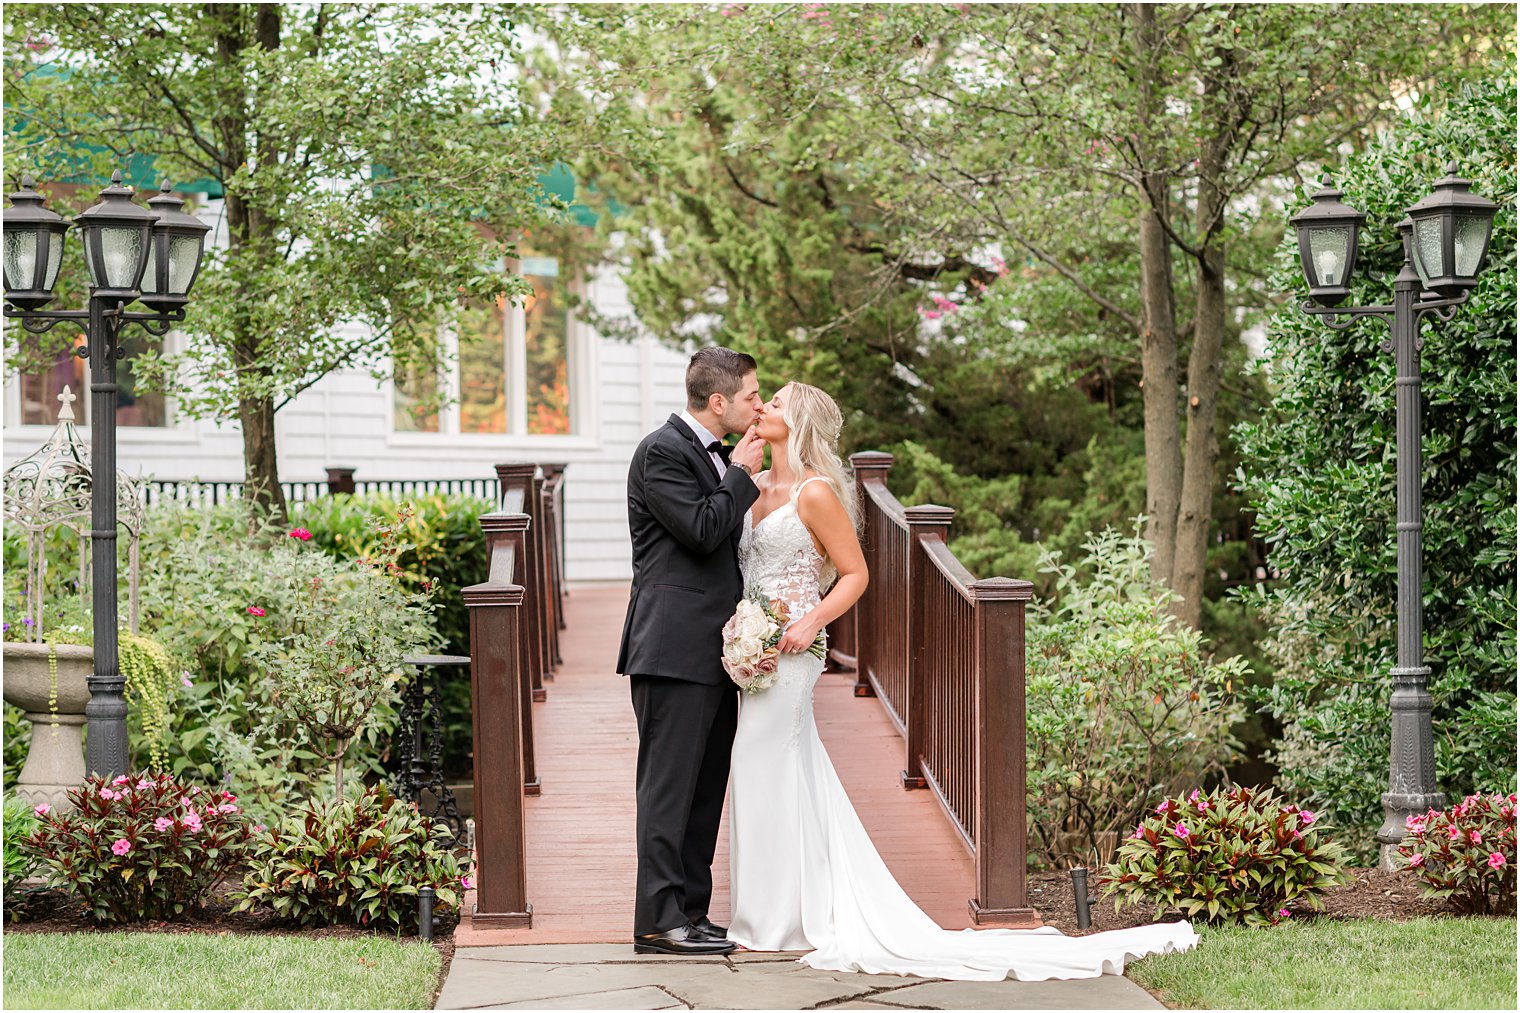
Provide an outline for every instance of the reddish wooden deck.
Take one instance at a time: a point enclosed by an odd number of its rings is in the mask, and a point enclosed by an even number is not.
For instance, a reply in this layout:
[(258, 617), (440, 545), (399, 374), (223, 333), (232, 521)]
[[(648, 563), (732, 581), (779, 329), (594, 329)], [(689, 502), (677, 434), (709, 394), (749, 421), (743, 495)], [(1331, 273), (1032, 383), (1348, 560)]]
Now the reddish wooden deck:
[[(631, 935), (634, 879), (634, 767), (637, 739), (626, 681), (613, 671), (628, 594), (627, 586), (576, 586), (564, 602), (567, 628), (561, 635), (564, 663), (547, 686), (547, 700), (533, 704), (537, 769), (543, 785), (542, 795), (526, 799), (528, 896), (533, 909), (532, 929), (474, 929), (466, 921), (454, 935), (458, 945), (626, 941)], [(853, 697), (853, 676), (824, 675), (815, 692), (815, 712), (822, 737), (848, 793), (884, 860), (913, 899), (946, 929), (971, 926), (967, 903), (974, 891), (974, 862), (929, 791), (904, 791), (897, 780), (903, 765), (903, 741), (878, 701)], [(718, 842), (712, 919), (726, 925), (728, 914), (726, 833)]]

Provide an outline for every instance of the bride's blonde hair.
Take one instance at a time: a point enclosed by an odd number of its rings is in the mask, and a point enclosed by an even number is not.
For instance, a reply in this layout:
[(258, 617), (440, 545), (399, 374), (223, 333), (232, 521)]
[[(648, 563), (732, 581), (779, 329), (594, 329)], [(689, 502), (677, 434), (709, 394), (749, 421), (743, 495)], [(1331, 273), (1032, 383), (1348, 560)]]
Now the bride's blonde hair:
[(841, 412), (832, 398), (821, 389), (798, 381), (792, 381), (789, 385), (791, 392), (783, 408), (783, 418), (790, 430), (788, 445), (788, 464), (800, 482), (810, 469), (830, 484), (846, 510), (852, 524), (858, 531), (860, 511), (855, 483), (836, 452), (843, 420)]

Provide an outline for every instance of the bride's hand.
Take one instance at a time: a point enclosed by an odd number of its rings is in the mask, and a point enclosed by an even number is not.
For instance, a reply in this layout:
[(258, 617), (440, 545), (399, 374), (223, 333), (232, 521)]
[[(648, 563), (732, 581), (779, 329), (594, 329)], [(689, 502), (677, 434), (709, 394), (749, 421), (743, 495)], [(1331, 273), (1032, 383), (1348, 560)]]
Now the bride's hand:
[(811, 614), (799, 620), (786, 631), (778, 643), (778, 647), (781, 653), (786, 654), (802, 653), (810, 648), (816, 640), (821, 628), (812, 618)]

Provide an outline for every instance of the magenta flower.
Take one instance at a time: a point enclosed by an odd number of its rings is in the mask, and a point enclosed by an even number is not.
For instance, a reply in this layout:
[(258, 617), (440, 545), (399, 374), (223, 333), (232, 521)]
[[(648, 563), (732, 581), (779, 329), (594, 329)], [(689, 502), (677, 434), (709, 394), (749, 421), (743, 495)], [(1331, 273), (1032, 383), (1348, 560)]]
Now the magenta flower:
[(1172, 829), (1172, 833), (1179, 838), (1184, 839), (1189, 838), (1190, 832), (1186, 825), (1179, 821)]
[(239, 807), (231, 803), (226, 803), (220, 806), (220, 812), (224, 814), (234, 814), (240, 812)]
[(1300, 840), (1303, 836), (1301, 832), (1296, 829), (1292, 830), (1292, 835), (1295, 840)]
[(130, 779), (125, 775), (119, 775), (113, 779), (112, 784), (118, 786), (127, 784)]
[(467, 890), (473, 888), (473, 881), (469, 875), (467, 874), (461, 876), (460, 883), (462, 887)]
[(1144, 836), (1143, 826), (1137, 826), (1133, 834), (1130, 835), (1131, 839), (1142, 839)]
[(1210, 803), (1206, 800), (1199, 800), (1196, 804), (1197, 812), (1202, 813), (1207, 812), (1211, 807)]
[(1425, 861), (1424, 854), (1416, 853), (1410, 856), (1409, 862), (1410, 868), (1416, 868), (1422, 866)]
[(184, 821), (186, 828), (192, 832), (199, 832), (203, 826), (201, 818), (195, 811), (191, 810), (185, 814)]
[(236, 801), (237, 796), (229, 791), (225, 790), (220, 793), (221, 798), (227, 801)]
[(1189, 802), (1197, 802), (1200, 794), (1200, 790), (1195, 788), (1189, 796)]
[(1286, 908), (1280, 908), (1277, 913), (1277, 918), (1287, 918), (1291, 917), (1291, 912)]
[(1472, 830), (1469, 835), (1469, 839), (1470, 843), (1475, 844), (1481, 843), (1482, 839), (1481, 834), (1478, 830)]
[(1313, 824), (1318, 819), (1314, 812), (1306, 810), (1299, 811), (1300, 820), (1302, 825), (1307, 826)]
[(184, 687), (191, 687), (193, 684), (188, 673), (182, 673), (181, 682)]
[(1406, 828), (1416, 834), (1422, 833), (1424, 829), (1424, 825), (1423, 818), (1418, 815), (1411, 815), (1406, 818)]
[(132, 847), (131, 843), (126, 838), (116, 839), (111, 849), (114, 854), (118, 856), (124, 856), (131, 851)]
[(1488, 864), (1491, 869), (1498, 869), (1502, 867), (1506, 864), (1506, 857), (1501, 853), (1495, 852), (1490, 854)]
[(259, 824), (254, 824), (252, 827), (252, 832), (257, 833), (263, 833), (266, 829), (265, 825)]
[(102, 788), (99, 793), (100, 797), (107, 800), (114, 800), (120, 797), (116, 792), (114, 792), (107, 788)]
[(172, 828), (173, 824), (173, 820), (167, 817), (160, 817), (154, 820), (154, 829), (160, 832), (165, 832)]
[(1156, 808), (1155, 812), (1158, 814), (1165, 814), (1170, 810), (1171, 806), (1170, 800), (1165, 800)]
[(313, 536), (311, 532), (304, 528), (299, 527), (291, 530), (287, 536), (304, 542), (311, 540)]
[(35, 816), (41, 817), (46, 816), (51, 810), (51, 805), (47, 803), (38, 804), (34, 809)]
[(248, 614), (258, 617), (262, 617), (266, 614), (264, 608), (257, 606), (249, 606), (247, 609)]
[(1448, 827), (1448, 836), (1449, 840), (1458, 840), (1461, 835), (1459, 828), (1453, 824)]
[(147, 790), (154, 787), (153, 781), (143, 778), (138, 781), (135, 786), (137, 790)]

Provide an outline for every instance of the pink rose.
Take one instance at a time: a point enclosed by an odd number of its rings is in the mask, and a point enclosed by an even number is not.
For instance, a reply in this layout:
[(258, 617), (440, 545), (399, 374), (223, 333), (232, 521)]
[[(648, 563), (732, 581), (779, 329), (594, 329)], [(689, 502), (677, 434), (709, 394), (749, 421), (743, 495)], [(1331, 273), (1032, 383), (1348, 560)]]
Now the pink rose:
[(1495, 852), (1490, 854), (1488, 864), (1491, 869), (1497, 869), (1503, 867), (1506, 863), (1506, 857), (1501, 853)]
[(125, 856), (132, 848), (131, 844), (126, 838), (121, 838), (114, 842), (111, 849), (114, 854), (118, 856)]
[(777, 661), (775, 656), (764, 656), (755, 665), (756, 674), (767, 675), (775, 673), (777, 669)]
[(41, 817), (46, 816), (51, 810), (51, 804), (43, 803), (38, 805), (33, 809), (36, 816)]
[(1425, 861), (1424, 854), (1416, 853), (1410, 856), (1409, 863), (1410, 867), (1415, 868), (1422, 866)]
[(247, 609), (248, 614), (258, 617), (262, 617), (266, 614), (264, 608), (257, 606), (249, 606)]
[(172, 828), (173, 824), (173, 820), (166, 817), (159, 817), (154, 822), (155, 829), (160, 832), (165, 832)]
[(309, 541), (313, 536), (311, 532), (307, 529), (299, 527), (291, 530), (288, 534), (289, 537), (297, 539), (301, 541)]

